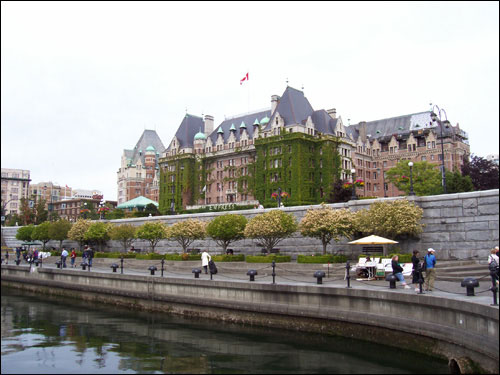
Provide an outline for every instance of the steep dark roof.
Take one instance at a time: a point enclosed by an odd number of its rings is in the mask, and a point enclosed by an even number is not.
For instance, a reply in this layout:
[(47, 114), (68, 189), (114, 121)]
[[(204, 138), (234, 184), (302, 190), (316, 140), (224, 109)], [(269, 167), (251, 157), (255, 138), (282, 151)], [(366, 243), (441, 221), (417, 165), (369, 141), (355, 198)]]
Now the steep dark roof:
[(270, 128), (275, 118), (275, 113), (278, 112), (284, 119), (285, 125), (298, 124), (305, 124), (308, 116), (312, 116), (314, 111), (312, 107), (302, 91), (300, 91), (291, 87), (287, 87), (280, 99), (276, 109), (272, 116), (266, 129)]
[[(194, 115), (186, 114), (183, 119), (175, 135), (179, 143), (180, 148), (193, 147), (193, 140), (195, 135), (199, 132), (204, 132), (204, 122), (202, 118)], [(168, 148), (170, 150), (170, 144)]]
[(141, 160), (142, 164), (144, 164), (144, 158), (146, 150), (151, 145), (160, 156), (165, 149), (165, 148), (161, 140), (155, 130), (144, 130), (144, 131), (139, 140), (136, 144), (133, 150), (123, 150), (126, 158), (130, 159), (131, 164), (136, 164), (139, 159)]
[(240, 137), (240, 127), (242, 120), (246, 126), (246, 130), (249, 138), (253, 138), (254, 129), (254, 125), (255, 119), (258, 119), (259, 121), (266, 116), (269, 117), (271, 113), (270, 109), (265, 111), (262, 111), (243, 115), (237, 117), (224, 120), (221, 124), (215, 127), (213, 132), (208, 136), (212, 139), (212, 144), (215, 144), (217, 140), (219, 127), (223, 130), (224, 134), (224, 142), (226, 142), (230, 135), (230, 129), (233, 123), (236, 129), (235, 134), (236, 141), (239, 141)]
[(335, 128), (338, 122), (338, 118), (333, 119), (324, 109), (320, 110), (314, 111), (311, 117), (317, 131), (326, 134), (335, 135)]
[[(378, 139), (381, 140), (387, 140), (391, 138), (393, 134), (407, 134), (420, 130), (434, 128), (437, 134), (440, 135), (440, 128), (437, 122), (432, 123), (430, 116), (430, 112), (426, 111), (407, 115), (366, 122), (366, 135), (371, 134), (370, 140)], [(353, 139), (357, 141), (359, 134), (360, 123), (345, 127), (348, 134), (353, 134)], [(443, 135), (448, 135), (453, 132), (453, 128), (446, 129), (446, 126), (443, 130)]]

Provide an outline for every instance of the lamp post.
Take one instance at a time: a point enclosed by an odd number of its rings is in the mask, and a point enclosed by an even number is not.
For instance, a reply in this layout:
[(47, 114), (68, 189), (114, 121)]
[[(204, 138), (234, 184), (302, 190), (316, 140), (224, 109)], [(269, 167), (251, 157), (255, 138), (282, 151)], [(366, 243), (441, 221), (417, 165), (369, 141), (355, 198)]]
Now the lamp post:
[(383, 181), (383, 192), (384, 192), (383, 196), (384, 198), (387, 197), (385, 185), (385, 173), (382, 169), (382, 173), (380, 168), (377, 168), (377, 172), (382, 175)]
[(87, 206), (87, 202), (84, 202), (84, 219), (87, 219), (87, 210), (86, 212)]
[(413, 189), (413, 181), (412, 174), (413, 162), (410, 161), (408, 164), (408, 165), (410, 169), (410, 190), (409, 195), (414, 197), (415, 193)]
[(355, 188), (356, 190), (355, 183), (355, 174), (356, 170), (355, 169), (351, 169), (352, 179), (352, 193), (351, 200), (356, 200), (359, 198), (356, 195), (356, 193)]
[[(444, 194), (447, 194), (446, 182), (445, 169), (444, 155), (443, 134), (443, 124), (447, 129), (450, 123), (448, 121), (446, 112), (444, 109), (440, 109), (437, 105), (433, 105), (432, 111), (430, 115), (433, 122), (437, 121), (439, 122), (441, 139), (441, 156), (442, 164), (441, 168), (442, 174), (442, 182), (443, 190)], [(445, 117), (445, 121), (441, 122), (441, 113), (444, 113)], [(434, 112), (434, 108), (437, 108), (438, 115)], [(439, 120), (437, 119), (439, 115)]]
[(100, 216), (100, 220), (103, 220), (104, 218), (104, 212), (103, 208), (105, 205), (105, 200), (103, 199), (102, 198), (99, 204), (99, 210)]
[(6, 212), (6, 210), (7, 204), (13, 200), (12, 195), (11, 193), (9, 196), (10, 199), (5, 202), (2, 203), (2, 208), (1, 217), (2, 225), (5, 226)]
[(278, 208), (282, 207), (281, 206), (281, 191), (282, 193), (280, 186), (278, 189), (278, 195), (277, 199), (278, 203)]

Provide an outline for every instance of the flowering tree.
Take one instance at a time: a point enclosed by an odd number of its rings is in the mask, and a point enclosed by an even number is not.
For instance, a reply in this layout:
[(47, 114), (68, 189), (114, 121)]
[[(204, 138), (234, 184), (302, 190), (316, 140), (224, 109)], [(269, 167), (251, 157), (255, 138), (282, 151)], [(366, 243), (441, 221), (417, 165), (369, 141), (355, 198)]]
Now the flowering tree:
[(326, 254), (326, 249), (331, 240), (339, 241), (341, 237), (345, 237), (350, 238), (354, 231), (353, 213), (347, 209), (333, 209), (323, 204), (322, 204), (320, 209), (314, 209), (308, 210), (306, 214), (300, 223), (300, 231), (303, 236), (317, 238), (322, 241), (323, 249), (323, 254)]
[(69, 239), (78, 242), (81, 250), (82, 245), (86, 242), (84, 236), (91, 224), (91, 221), (87, 219), (78, 219), (71, 227), (71, 228), (67, 234)]
[(273, 210), (262, 214), (258, 215), (251, 219), (246, 226), (244, 231), (245, 237), (259, 240), (259, 246), (265, 247), (268, 253), (283, 239), (293, 234), (298, 228), (295, 217), (280, 210)]
[(189, 245), (196, 240), (205, 238), (206, 232), (206, 223), (200, 220), (194, 219), (189, 219), (187, 220), (178, 222), (169, 227), (167, 233), (167, 238), (177, 241), (181, 245), (183, 249), (183, 253), (186, 253)]
[(420, 224), (423, 214), (423, 209), (405, 199), (386, 202), (376, 202), (371, 205), (369, 209), (356, 212), (355, 219), (355, 228), (364, 235), (369, 235), (373, 234), (393, 239), (399, 236), (418, 236), (423, 230), (424, 224)]
[(151, 247), (151, 251), (154, 252), (156, 246), (161, 239), (167, 238), (167, 229), (166, 225), (161, 222), (148, 222), (138, 227), (136, 234), (136, 237), (142, 239), (149, 241)]
[(248, 220), (243, 215), (229, 214), (224, 214), (226, 215), (219, 216), (212, 220), (207, 226), (206, 231), (209, 236), (216, 241), (217, 244), (223, 248), (223, 252), (225, 253), (227, 248), (231, 242), (244, 238), (244, 230)]

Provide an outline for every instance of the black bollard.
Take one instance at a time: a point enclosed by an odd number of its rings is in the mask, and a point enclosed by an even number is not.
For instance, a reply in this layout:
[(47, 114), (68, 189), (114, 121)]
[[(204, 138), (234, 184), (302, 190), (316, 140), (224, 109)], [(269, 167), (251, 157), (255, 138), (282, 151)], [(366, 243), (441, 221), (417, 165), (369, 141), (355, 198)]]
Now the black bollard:
[(467, 295), (468, 296), (475, 296), (474, 292), (474, 288), (479, 286), (479, 283), (477, 279), (471, 277), (467, 277), (469, 278), (465, 278), (461, 283), (461, 287), (466, 287)]
[(56, 262), (55, 263), (58, 269), (60, 269), (62, 264), (62, 261), (59, 260)]
[(115, 263), (114, 263), (109, 267), (112, 268), (114, 273), (116, 273), (116, 271), (119, 266)]
[(21, 259), (16, 259), (15, 264), (16, 262), (16, 264), (18, 267), (21, 261), (19, 260)]
[(325, 277), (325, 272), (323, 271), (317, 271), (314, 273), (314, 277), (317, 278), (317, 284), (322, 284), (322, 278)]
[(164, 269), (164, 259), (162, 259), (161, 262), (161, 277), (163, 277)]
[(121, 257), (120, 263), (121, 261), (121, 274), (123, 274), (123, 261), (124, 263), (123, 254)]
[(385, 279), (387, 281), (389, 281), (390, 289), (396, 289), (396, 283), (397, 279), (395, 275), (391, 273), (392, 274), (388, 274)]
[(197, 268), (193, 269), (192, 268), (192, 273), (193, 273), (195, 278), (199, 278), (199, 274), (201, 273), (201, 269)]
[(256, 275), (259, 273), (255, 270), (252, 269), (248, 271), (247, 274), (250, 278), (249, 281), (253, 282), (254, 280), (255, 282), (255, 275)]
[(272, 270), (273, 284), (275, 284), (275, 278), (276, 274), (275, 272), (275, 268), (276, 264), (274, 259), (272, 262)]
[(418, 282), (419, 286), (419, 290), (418, 294), (424, 294), (423, 291), (423, 285), (424, 281), (422, 276), (422, 272), (420, 269), (418, 272), (419, 277)]
[(346, 265), (346, 276), (347, 284), (347, 288), (351, 288), (350, 283), (350, 262), (351, 261), (347, 260)]
[(154, 275), (156, 270), (157, 270), (157, 267), (153, 265), (154, 266), (150, 266), (148, 269), (151, 273), (151, 275)]
[(82, 270), (86, 270), (87, 263), (86, 262), (82, 262), (80, 265), (82, 268)]
[(329, 271), (330, 265), (330, 261), (328, 261), (328, 272), (327, 276), (329, 279)]

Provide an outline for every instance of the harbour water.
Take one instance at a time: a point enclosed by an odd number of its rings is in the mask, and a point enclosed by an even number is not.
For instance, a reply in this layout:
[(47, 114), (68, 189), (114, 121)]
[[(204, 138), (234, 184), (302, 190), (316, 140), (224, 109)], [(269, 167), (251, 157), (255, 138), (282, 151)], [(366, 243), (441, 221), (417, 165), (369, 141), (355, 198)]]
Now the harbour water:
[(166, 373), (252, 374), (261, 373), (320, 373), (371, 374), (404, 373), (449, 373), (446, 361), (377, 343), (372, 343), (344, 338), (259, 327), (252, 327), (211, 320), (191, 319), (163, 314), (134, 311), (80, 301), (76, 299), (38, 295), (13, 288), (2, 288), (1, 305), (1, 373), (43, 374), (68, 373), (74, 374), (135, 373), (161, 374)]

